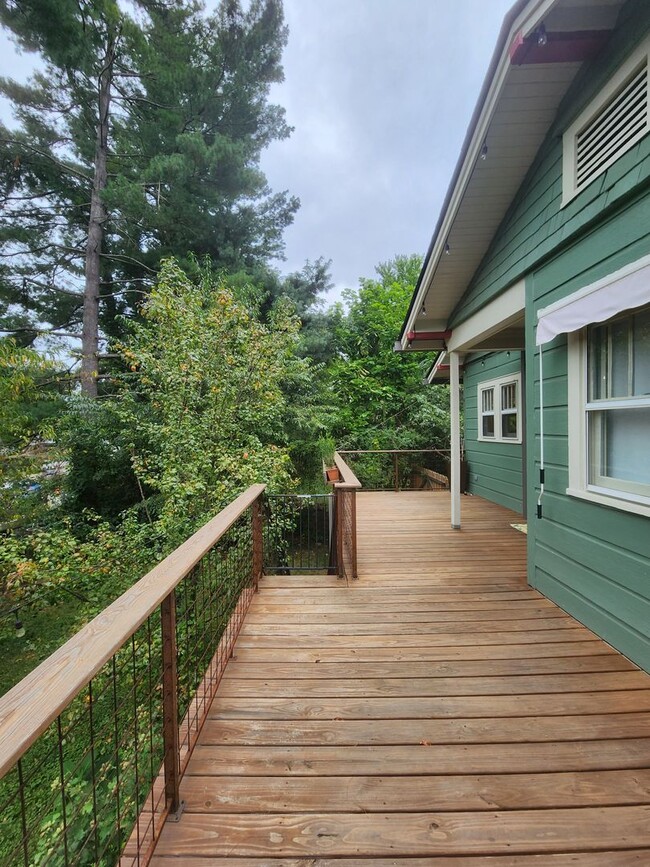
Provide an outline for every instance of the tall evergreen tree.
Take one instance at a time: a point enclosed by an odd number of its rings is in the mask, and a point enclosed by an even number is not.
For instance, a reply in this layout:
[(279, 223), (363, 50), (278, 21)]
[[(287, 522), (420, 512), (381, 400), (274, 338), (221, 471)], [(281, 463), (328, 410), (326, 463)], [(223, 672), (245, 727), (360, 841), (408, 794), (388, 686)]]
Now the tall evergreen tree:
[(19, 126), (13, 132), (0, 126), (0, 253), (0, 326), (29, 344), (42, 331), (81, 338), (81, 379), (84, 392), (93, 396), (97, 389), (100, 328), (106, 336), (116, 331), (116, 314), (134, 312), (148, 289), (162, 257), (171, 254), (189, 262), (188, 253), (208, 258), (217, 268), (250, 268), (281, 252), (283, 231), (299, 204), (285, 193), (272, 195), (259, 168), (260, 151), (271, 141), (289, 134), (281, 108), (267, 104), (270, 84), (282, 78), (281, 52), (286, 40), (281, 0), (255, 0), (245, 13), (238, 0), (225, 0), (211, 17), (194, 0), (135, 0), (133, 17), (127, 16), (114, 0), (1, 0), (0, 19), (22, 48), (38, 52), (46, 66), (25, 87), (7, 79), (0, 81), (0, 91), (11, 99)]

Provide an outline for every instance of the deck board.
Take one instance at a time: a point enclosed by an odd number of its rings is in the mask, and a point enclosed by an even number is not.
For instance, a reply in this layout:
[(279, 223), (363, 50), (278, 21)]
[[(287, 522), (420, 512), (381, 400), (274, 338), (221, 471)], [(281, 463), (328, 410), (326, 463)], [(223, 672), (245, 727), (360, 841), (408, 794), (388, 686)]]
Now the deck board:
[(359, 580), (348, 584), (330, 576), (278, 576), (265, 578), (248, 615), (182, 785), (186, 809), (179, 822), (165, 826), (152, 863), (160, 867), (183, 863), (209, 867), (369, 867), (638, 867), (650, 864), (650, 677), (526, 584), (526, 537), (510, 527), (517, 515), (477, 498), (463, 498), (463, 530), (450, 530), (448, 493), (359, 494)]

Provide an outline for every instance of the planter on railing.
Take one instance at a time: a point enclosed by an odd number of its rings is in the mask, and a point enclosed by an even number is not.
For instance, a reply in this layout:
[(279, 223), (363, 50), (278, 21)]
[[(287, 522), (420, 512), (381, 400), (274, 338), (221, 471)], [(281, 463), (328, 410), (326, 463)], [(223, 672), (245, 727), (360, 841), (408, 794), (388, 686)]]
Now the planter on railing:
[(180, 810), (179, 784), (262, 572), (262, 485), (255, 485), (210, 521), (11, 690), (0, 702), (0, 865), (66, 865), (147, 864), (166, 817)]

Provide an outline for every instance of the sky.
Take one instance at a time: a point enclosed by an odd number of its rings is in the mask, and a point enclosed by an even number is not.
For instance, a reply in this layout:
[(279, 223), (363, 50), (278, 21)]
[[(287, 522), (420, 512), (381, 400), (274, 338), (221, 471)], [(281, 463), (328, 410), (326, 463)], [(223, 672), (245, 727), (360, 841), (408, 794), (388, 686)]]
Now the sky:
[[(290, 139), (272, 144), (262, 157), (262, 167), (274, 192), (285, 189), (302, 200), (293, 225), (285, 231), (286, 260), (275, 264), (286, 274), (321, 256), (332, 260), (331, 272), (335, 286), (329, 300), (339, 299), (342, 288), (356, 288), (361, 277), (373, 277), (375, 266), (397, 255), (426, 252), (504, 17), (513, 0), (283, 0), (290, 38), (284, 55), (285, 81), (273, 87), (271, 99), (286, 108), (287, 120), (295, 129)], [(24, 79), (29, 73), (33, 58), (18, 55), (4, 33), (0, 33), (0, 75)]]

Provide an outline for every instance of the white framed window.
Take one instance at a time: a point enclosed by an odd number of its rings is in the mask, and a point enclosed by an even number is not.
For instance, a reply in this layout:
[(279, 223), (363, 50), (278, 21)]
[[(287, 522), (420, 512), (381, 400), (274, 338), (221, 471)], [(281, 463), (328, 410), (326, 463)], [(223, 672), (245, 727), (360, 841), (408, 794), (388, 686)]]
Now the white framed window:
[(644, 307), (614, 318), (602, 324), (592, 325), (569, 339), (569, 488), (566, 493), (650, 516), (650, 311), (650, 307)]
[(598, 95), (563, 134), (563, 187), (562, 208), (566, 205), (650, 131), (650, 80), (649, 69), (650, 39), (646, 39), (621, 67)]
[(521, 374), (517, 374), (479, 383), (478, 388), (478, 440), (483, 441), (521, 443), (521, 423), (520, 404)]

